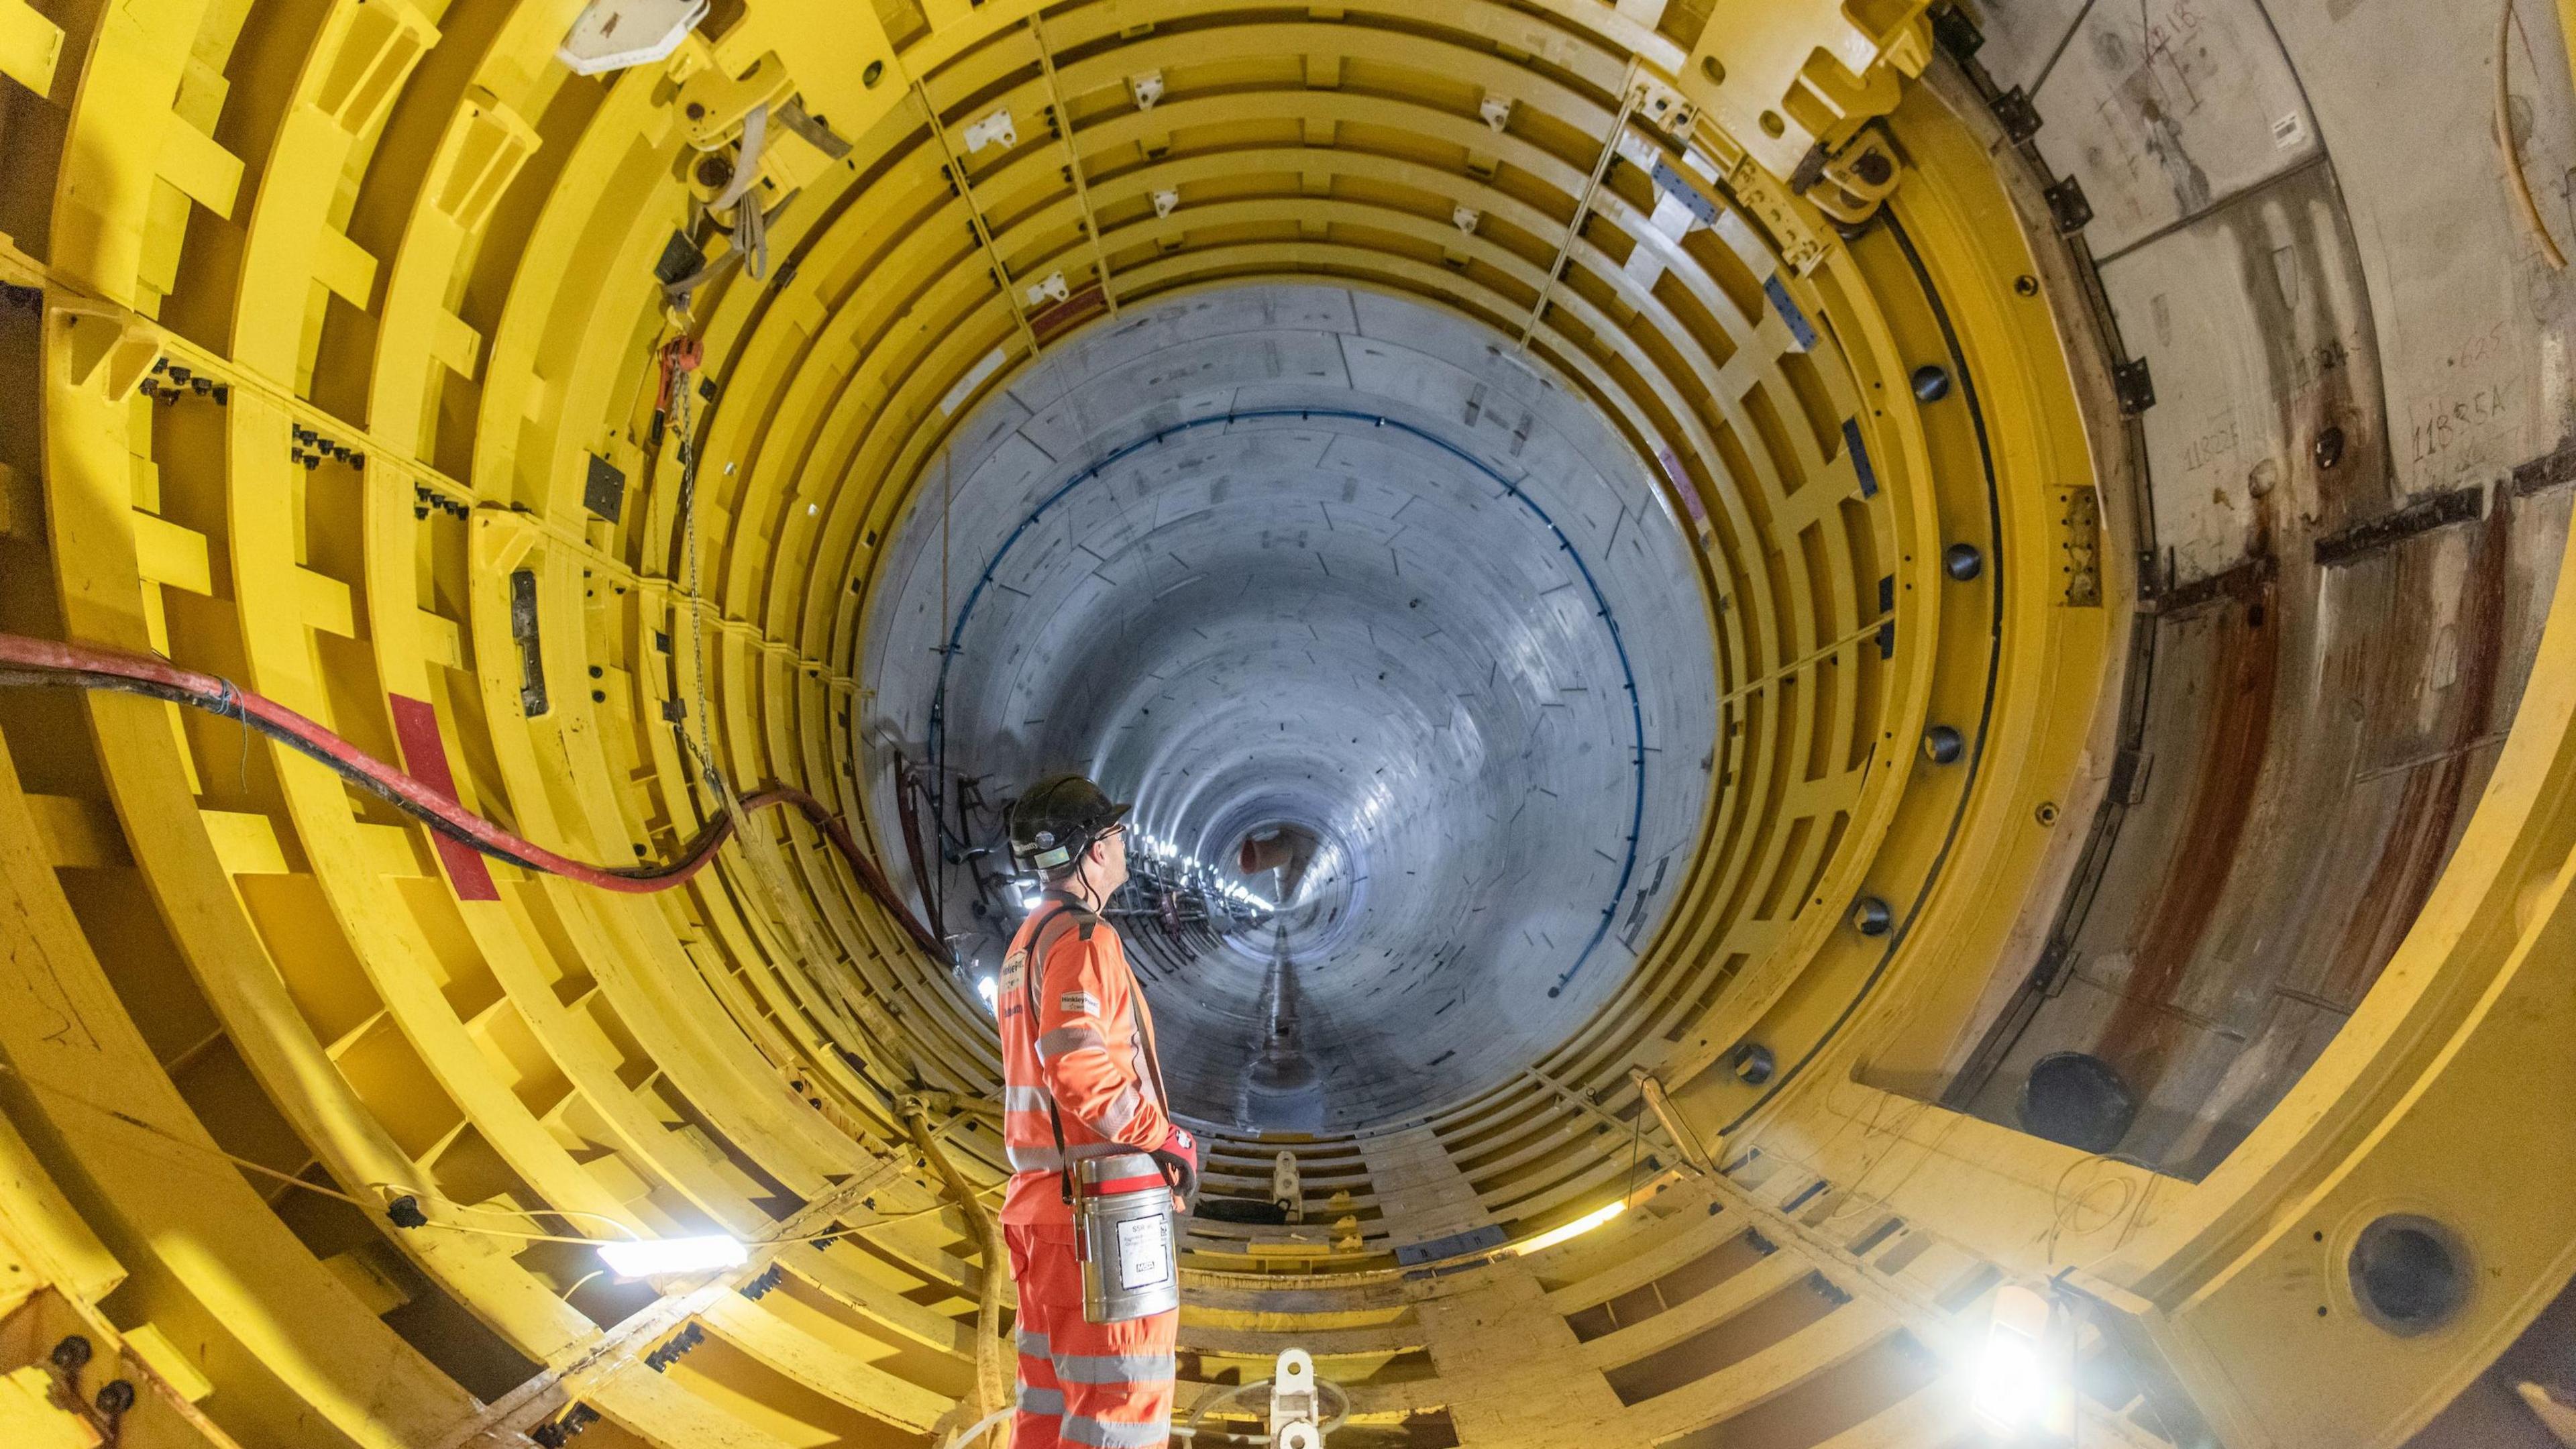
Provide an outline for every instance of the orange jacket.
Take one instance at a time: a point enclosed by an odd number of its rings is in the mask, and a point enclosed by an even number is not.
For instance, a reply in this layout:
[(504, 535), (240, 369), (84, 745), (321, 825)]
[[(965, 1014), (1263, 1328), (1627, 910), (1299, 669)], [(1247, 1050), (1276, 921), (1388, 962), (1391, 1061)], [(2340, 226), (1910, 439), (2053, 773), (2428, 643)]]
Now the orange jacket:
[[(1063, 1170), (1069, 1162), (1161, 1145), (1173, 1125), (1148, 1068), (1153, 1025), (1115, 929), (1062, 893), (1049, 892), (1018, 930), (996, 983), (996, 1004), (1004, 1062), (1004, 1136), (1014, 1174), (1001, 1213), (1005, 1224), (1067, 1223)], [(1064, 1138), (1061, 1155), (1047, 1108), (1051, 1100)]]

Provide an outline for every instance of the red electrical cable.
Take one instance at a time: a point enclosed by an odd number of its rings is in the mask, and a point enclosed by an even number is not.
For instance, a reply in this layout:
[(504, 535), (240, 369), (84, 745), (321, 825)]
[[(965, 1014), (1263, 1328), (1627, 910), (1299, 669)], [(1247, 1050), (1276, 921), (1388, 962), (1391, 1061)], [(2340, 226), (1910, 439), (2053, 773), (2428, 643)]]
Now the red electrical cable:
[(348, 780), (393, 804), (428, 826), (486, 855), (531, 869), (622, 893), (653, 893), (680, 885), (696, 875), (734, 833), (739, 815), (779, 805), (793, 806), (829, 840), (869, 892), (923, 949), (945, 962), (947, 949), (905, 906), (872, 860), (861, 852), (845, 824), (810, 794), (790, 786), (772, 786), (741, 797), (735, 808), (708, 821), (671, 862), (629, 867), (605, 867), (564, 857), (494, 825), (400, 769), (375, 758), (306, 716), (214, 675), (179, 667), (158, 658), (0, 633), (0, 685), (29, 685), (118, 690), (179, 703), (234, 720), (326, 764)]

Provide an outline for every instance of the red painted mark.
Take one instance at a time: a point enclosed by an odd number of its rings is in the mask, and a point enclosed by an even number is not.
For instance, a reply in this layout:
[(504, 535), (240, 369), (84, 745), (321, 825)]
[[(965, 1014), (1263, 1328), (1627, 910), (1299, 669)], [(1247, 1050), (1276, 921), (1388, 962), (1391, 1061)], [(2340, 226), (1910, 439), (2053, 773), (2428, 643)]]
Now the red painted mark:
[[(434, 706), (425, 700), (390, 694), (397, 737), (407, 769), (415, 778), (451, 800), (456, 800), (454, 781), (442, 740)], [(484, 858), (468, 846), (441, 833), (433, 832), (432, 838), (460, 901), (499, 900), (499, 893)]]

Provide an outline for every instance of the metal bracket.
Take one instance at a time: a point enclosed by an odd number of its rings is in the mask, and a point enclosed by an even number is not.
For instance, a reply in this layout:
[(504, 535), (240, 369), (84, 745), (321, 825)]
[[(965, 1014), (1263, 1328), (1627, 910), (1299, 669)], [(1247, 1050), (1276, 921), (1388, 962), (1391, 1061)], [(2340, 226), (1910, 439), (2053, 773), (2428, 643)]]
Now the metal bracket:
[(2068, 236), (2080, 231), (2093, 219), (2093, 211), (2078, 179), (2070, 175), (2045, 188), (2043, 194), (2049, 208), (2056, 231), (2061, 236)]
[(2004, 130), (2008, 142), (2018, 145), (2031, 139), (2041, 127), (2042, 121), (2024, 89), (2017, 85), (1994, 96), (1989, 106)]
[(1963, 62), (1973, 57), (1986, 41), (1983, 33), (1969, 16), (1956, 6), (1946, 6), (1931, 12), (1931, 20), (1935, 41), (1956, 59)]
[(2143, 357), (2114, 363), (2112, 377), (2120, 411), (2125, 416), (2135, 416), (2156, 405), (2156, 395), (2148, 361)]

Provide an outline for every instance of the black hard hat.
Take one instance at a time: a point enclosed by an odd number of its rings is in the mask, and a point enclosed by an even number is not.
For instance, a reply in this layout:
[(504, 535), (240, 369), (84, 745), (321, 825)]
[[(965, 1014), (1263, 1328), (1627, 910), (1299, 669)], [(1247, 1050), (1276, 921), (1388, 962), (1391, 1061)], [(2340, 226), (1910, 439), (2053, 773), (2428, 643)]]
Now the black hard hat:
[(1061, 869), (1079, 857), (1098, 836), (1126, 815), (1133, 805), (1112, 801), (1096, 784), (1081, 775), (1068, 773), (1048, 777), (1031, 786), (1014, 805), (1009, 826), (1014, 853), (1028, 864), (1042, 870)]

